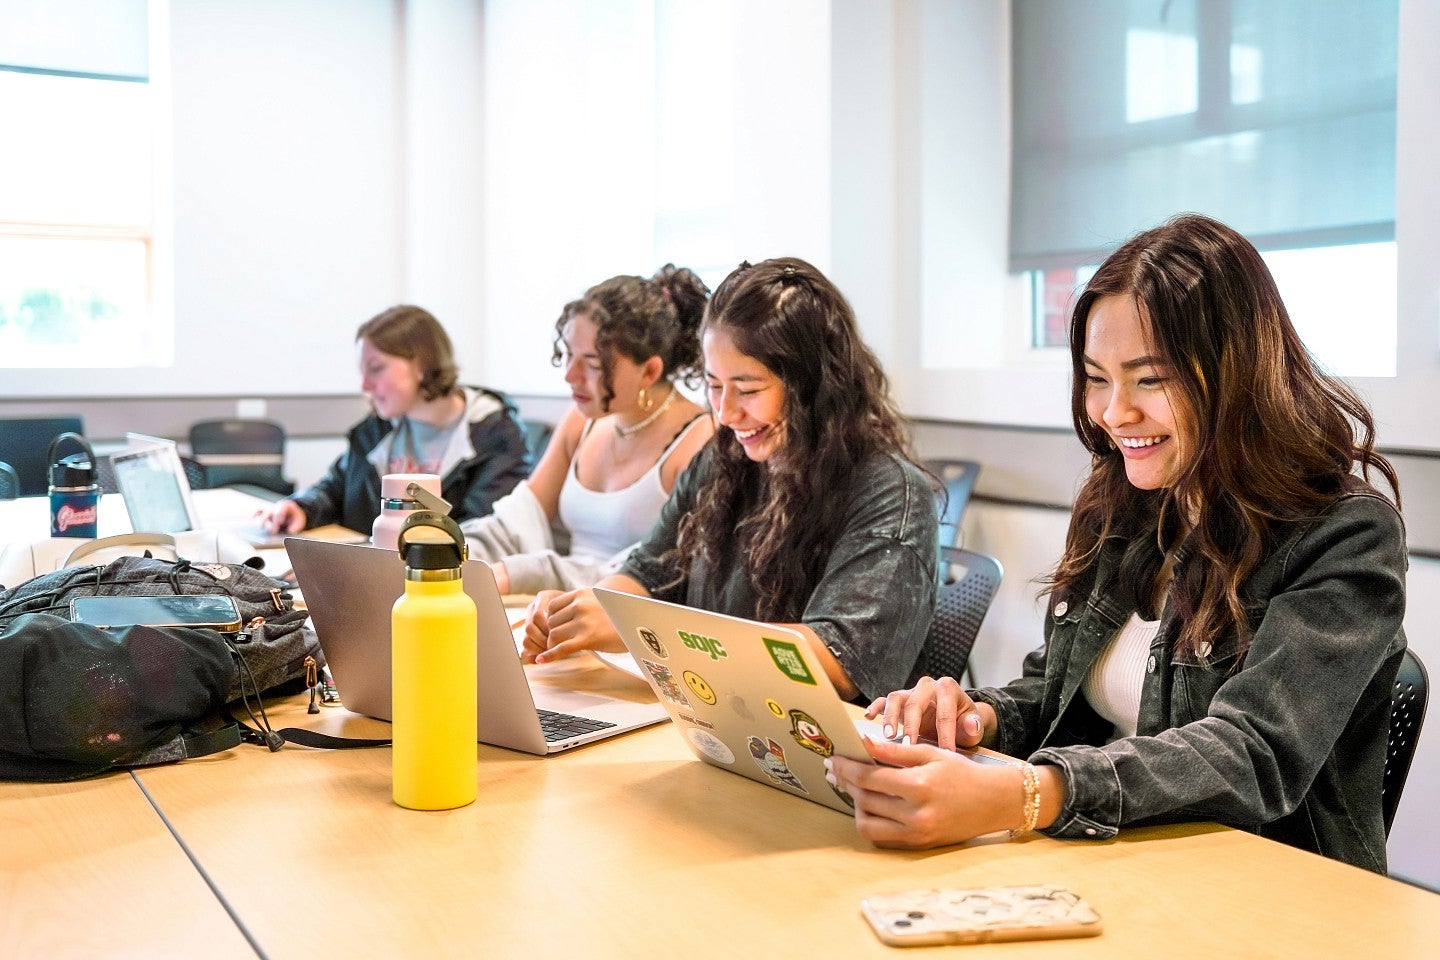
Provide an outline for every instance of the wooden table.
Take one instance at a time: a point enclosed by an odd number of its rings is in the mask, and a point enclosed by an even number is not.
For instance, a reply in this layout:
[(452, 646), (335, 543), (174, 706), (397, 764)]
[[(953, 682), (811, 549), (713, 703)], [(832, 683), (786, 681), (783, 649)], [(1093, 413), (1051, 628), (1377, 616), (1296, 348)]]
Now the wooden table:
[[(1247, 834), (1210, 825), (1131, 830), (1108, 842), (1062, 842), (1039, 837), (917, 853), (881, 851), (860, 839), (848, 817), (695, 761), (668, 723), (558, 756), (543, 759), (480, 745), (479, 801), (460, 810), (422, 814), (390, 802), (389, 751), (239, 750), (182, 765), (141, 771), (139, 778), (267, 956), (276, 958), (437, 956), (614, 957), (658, 956), (891, 957), (859, 917), (858, 902), (868, 893), (921, 887), (1053, 882), (1071, 886), (1089, 899), (1106, 919), (1100, 938), (969, 948), (1026, 957), (1414, 956), (1440, 931), (1440, 896)], [(276, 708), (271, 719), (359, 736), (384, 733), (385, 725), (334, 709), (310, 718), (298, 698)], [(540, 669), (554, 681), (635, 695), (635, 679), (588, 661)]]
[[(391, 803), (389, 749), (330, 751), (288, 746), (275, 754), (248, 745), (215, 756), (67, 785), (0, 784), (0, 957), (395, 957), (889, 957), (903, 956), (877, 941), (857, 912), (864, 895), (919, 887), (1051, 882), (1074, 887), (1100, 911), (1107, 929), (1099, 938), (969, 947), (965, 957), (1218, 957), (1420, 956), (1433, 949), (1440, 924), (1440, 896), (1241, 832), (1205, 824), (1130, 830), (1105, 842), (1054, 841), (1040, 836), (915, 853), (877, 850), (857, 836), (851, 818), (696, 761), (668, 723), (545, 759), (479, 745), (479, 800), (467, 808), (443, 812), (407, 811)], [(531, 669), (536, 680), (635, 698), (651, 696), (642, 681), (588, 657)], [(331, 707), (309, 716), (304, 695), (271, 703), (270, 721), (350, 736), (387, 736), (387, 725)], [(910, 948), (905, 958), (949, 948)]]
[(162, 957), (253, 958), (256, 954), (131, 775), (117, 774), (79, 783), (44, 785), (0, 782), (0, 956), (8, 958), (119, 957)]

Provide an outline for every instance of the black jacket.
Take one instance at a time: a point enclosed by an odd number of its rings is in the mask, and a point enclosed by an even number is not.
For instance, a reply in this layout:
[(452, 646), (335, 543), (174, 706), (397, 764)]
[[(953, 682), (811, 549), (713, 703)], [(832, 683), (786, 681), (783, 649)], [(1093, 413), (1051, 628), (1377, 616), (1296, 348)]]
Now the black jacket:
[[(508, 493), (529, 474), (532, 464), (516, 406), (504, 394), (483, 388), (465, 387), (467, 411), (457, 437), (452, 439), (442, 480), (442, 497), (452, 504), (451, 516), (458, 521), (490, 514), (495, 501)], [(347, 432), (347, 450), (332, 465), (325, 477), (313, 486), (291, 498), (306, 512), (307, 527), (335, 523), (368, 534), (380, 512), (381, 478), (370, 458), (396, 425), (373, 414)]]

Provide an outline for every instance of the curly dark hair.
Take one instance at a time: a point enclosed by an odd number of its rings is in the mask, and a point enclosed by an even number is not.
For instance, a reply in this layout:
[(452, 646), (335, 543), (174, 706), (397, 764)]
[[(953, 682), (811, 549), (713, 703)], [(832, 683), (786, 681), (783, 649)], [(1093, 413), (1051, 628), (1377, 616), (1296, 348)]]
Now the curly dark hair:
[(612, 379), (613, 359), (619, 354), (640, 365), (655, 355), (664, 361), (663, 379), (672, 381), (678, 378), (694, 388), (699, 382), (700, 352), (699, 328), (710, 291), (693, 271), (667, 264), (648, 279), (630, 275), (616, 276), (590, 288), (581, 298), (566, 304), (555, 324), (555, 335), (552, 346), (552, 365), (561, 366), (564, 356), (563, 336), (566, 325), (576, 316), (587, 315), (596, 326), (596, 345), (601, 365), (602, 409), (607, 410), (614, 396)]
[(719, 285), (711, 301), (701, 333), (723, 329), (740, 352), (759, 361), (783, 382), (782, 442), (765, 464), (750, 461), (732, 431), (720, 430), (714, 439), (712, 467), (697, 494), (695, 509), (681, 521), (676, 546), (662, 559), (683, 581), (700, 558), (712, 569), (742, 557), (762, 620), (797, 621), (820, 578), (851, 498), (847, 495), (855, 468), (876, 454), (892, 453), (913, 461), (907, 429), (889, 396), (888, 380), (875, 356), (861, 339), (852, 309), (838, 289), (811, 264), (796, 258), (779, 258), (752, 265), (744, 262)]
[[(1398, 481), (1390, 463), (1374, 450), (1374, 421), (1364, 402), (1343, 382), (1320, 371), (1294, 329), (1270, 271), (1253, 245), (1232, 228), (1205, 216), (1185, 213), (1128, 241), (1106, 260), (1078, 298), (1071, 319), (1072, 417), (1077, 435), (1093, 457), (1091, 471), (1076, 499), (1063, 556), (1046, 581), (1052, 604), (1084, 581), (1107, 537), (1117, 535), (1132, 541), (1122, 580), (1141, 585), (1153, 583), (1165, 551), (1179, 552), (1171, 599), (1183, 621), (1176, 643), (1179, 651), (1196, 653), (1233, 630), (1242, 654), (1251, 640), (1240, 588), (1271, 548), (1276, 525), (1318, 514), (1344, 493), (1369, 480), (1372, 468), (1384, 476), (1399, 507)], [(1087, 321), (1098, 299), (1114, 295), (1132, 297), (1147, 325), (1151, 351), (1167, 363), (1167, 398), (1190, 433), (1173, 484), (1158, 490), (1138, 490), (1127, 481), (1123, 457), (1104, 430), (1086, 416), (1084, 359)], [(1142, 585), (1136, 601), (1147, 607)]]
[(383, 353), (415, 362), (423, 374), (419, 387), (422, 398), (428, 402), (447, 395), (455, 389), (458, 381), (458, 367), (454, 358), (452, 342), (438, 320), (429, 312), (418, 306), (401, 304), (383, 311), (360, 325), (356, 334), (356, 342), (364, 340)]

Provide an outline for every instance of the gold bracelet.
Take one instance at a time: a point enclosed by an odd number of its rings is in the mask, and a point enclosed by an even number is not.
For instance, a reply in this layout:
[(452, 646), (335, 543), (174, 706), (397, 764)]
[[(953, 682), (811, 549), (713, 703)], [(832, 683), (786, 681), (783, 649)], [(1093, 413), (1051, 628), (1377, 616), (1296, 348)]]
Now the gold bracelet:
[(1040, 805), (1040, 789), (1038, 773), (1033, 765), (1027, 762), (1022, 764), (1023, 789), (1022, 802), (1022, 826), (1009, 830), (1009, 839), (1013, 840), (1026, 833), (1033, 831), (1038, 820)]

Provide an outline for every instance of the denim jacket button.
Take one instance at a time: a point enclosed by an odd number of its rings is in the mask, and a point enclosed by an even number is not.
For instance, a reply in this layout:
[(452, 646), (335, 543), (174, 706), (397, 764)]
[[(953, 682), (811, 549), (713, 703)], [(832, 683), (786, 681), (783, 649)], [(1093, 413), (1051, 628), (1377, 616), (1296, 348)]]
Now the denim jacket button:
[(1153, 655), (1151, 655), (1148, 660), (1147, 667), (1147, 672), (1154, 673), (1157, 668), (1157, 658)]
[(1068, 611), (1068, 602), (1062, 601), (1055, 606), (1054, 615), (1058, 617), (1063, 617)]

